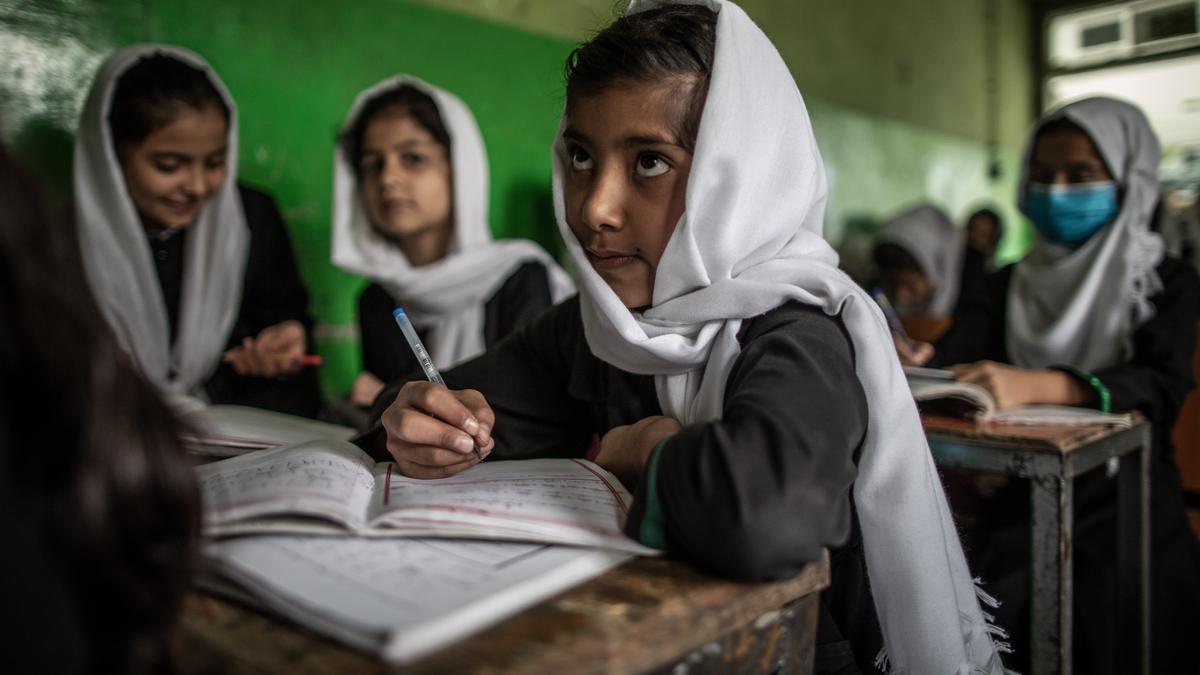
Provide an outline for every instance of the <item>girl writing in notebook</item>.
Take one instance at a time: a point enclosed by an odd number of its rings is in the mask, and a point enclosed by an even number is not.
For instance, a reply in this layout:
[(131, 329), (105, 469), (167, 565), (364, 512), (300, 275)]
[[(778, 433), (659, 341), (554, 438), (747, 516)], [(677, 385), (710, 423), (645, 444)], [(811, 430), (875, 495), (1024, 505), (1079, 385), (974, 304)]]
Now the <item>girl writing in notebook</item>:
[(67, 225), (47, 218), (32, 181), (0, 149), (0, 312), (7, 322), (0, 336), (0, 529), (4, 536), (4, 553), (0, 558), (0, 597), (4, 598), (5, 671), (17, 673), (145, 673), (170, 672), (167, 639), (198, 566), (199, 498), (179, 434), (181, 424), (153, 387), (129, 362), (96, 306), (82, 272), (79, 251)]
[[(1037, 228), (1033, 245), (1025, 259), (986, 278), (981, 294), (961, 304), (949, 333), (937, 344), (931, 364), (952, 366), (959, 378), (989, 388), (1001, 408), (1031, 403), (1083, 406), (1115, 411), (1139, 410), (1154, 424), (1151, 470), (1152, 668), (1166, 672), (1195, 660), (1192, 642), (1200, 632), (1200, 544), (1189, 527), (1169, 433), (1183, 401), (1192, 387), (1191, 366), (1200, 310), (1200, 278), (1189, 264), (1164, 256), (1161, 239), (1148, 227), (1158, 196), (1159, 143), (1140, 109), (1105, 97), (1071, 103), (1040, 121), (1029, 136), (1018, 203)], [(1114, 583), (1116, 552), (1115, 481), (1099, 470), (1076, 480), (1075, 568), (1076, 668), (1081, 672), (1107, 673), (1114, 667), (1113, 644), (1130, 638), (1116, 634)], [(1013, 483), (990, 504), (972, 546), (981, 555), (981, 570), (1005, 598), (1001, 611), (1015, 625), (1025, 625), (1021, 612), (1027, 612), (1028, 499), (1024, 484)], [(1018, 656), (1025, 656), (1026, 634), (1013, 634)]]
[(378, 83), (360, 94), (346, 117), (341, 142), (335, 152), (335, 180), (332, 255), (335, 265), (373, 280), (359, 297), (359, 321), (364, 367), (353, 388), (352, 401), (363, 406), (371, 404), (385, 383), (420, 370), (394, 323), (391, 312), (399, 305), (411, 316), (438, 367), (449, 367), (479, 354), (573, 291), (570, 279), (538, 245), (524, 240), (493, 241), (488, 223), (488, 166), (482, 137), (470, 110), (455, 95), (404, 74)]
[(593, 445), (595, 459), (636, 491), (627, 534), (727, 576), (749, 580), (787, 577), (832, 547), (832, 586), (822, 597), (817, 660), (820, 672), (897, 670), (918, 673), (999, 672), (1001, 667), (937, 479), (916, 412), (882, 318), (872, 301), (836, 268), (836, 256), (821, 235), (826, 193), (825, 175), (802, 98), (782, 59), (762, 31), (734, 3), (715, 1), (696, 4), (634, 3), (627, 14), (572, 54), (567, 65), (567, 103), (554, 151), (554, 196), (560, 231), (580, 274), (580, 296), (553, 309), (482, 356), (445, 373), (449, 388), (420, 381), (403, 384), (382, 417), (383, 432), (364, 441), (389, 451), (405, 474), (422, 477), (450, 476), (475, 464), (475, 444), (486, 457), (581, 456)]
[(272, 198), (236, 182), (237, 122), (234, 103), (214, 71), (195, 53), (168, 45), (139, 45), (116, 52), (103, 63), (87, 97), (76, 139), (74, 177), (78, 229), (85, 267), (92, 290), (119, 341), (148, 379), (172, 395), (256, 406), (308, 416), (316, 413), (320, 398), (314, 372), (302, 369), (301, 360), (310, 344), (307, 293), (299, 277), (286, 228)]

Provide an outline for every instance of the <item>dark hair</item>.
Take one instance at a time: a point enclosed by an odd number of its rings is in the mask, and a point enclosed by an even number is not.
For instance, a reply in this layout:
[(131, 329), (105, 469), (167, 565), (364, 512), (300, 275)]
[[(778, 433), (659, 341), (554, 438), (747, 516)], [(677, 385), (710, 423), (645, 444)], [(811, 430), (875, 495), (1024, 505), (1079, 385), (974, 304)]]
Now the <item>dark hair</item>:
[(430, 134), (449, 154), (451, 145), (451, 140), (442, 119), (436, 103), (431, 96), (418, 88), (408, 84), (403, 84), (397, 87), (381, 93), (367, 101), (350, 127), (343, 132), (339, 140), (344, 154), (357, 174), (359, 170), (364, 136), (369, 123), (383, 113), (394, 110), (409, 117)]
[(924, 270), (913, 256), (901, 246), (888, 242), (875, 245), (873, 252), (873, 257), (880, 274), (889, 274), (910, 271), (924, 274)]
[(199, 496), (180, 436), (183, 424), (129, 361), (109, 329), (89, 290), (73, 229), (46, 217), (36, 186), (0, 146), (0, 311), (9, 329), (0, 332), (0, 488), (21, 506), (21, 517), (37, 529), (52, 569), (48, 574), (57, 578), (91, 650), (94, 672), (158, 669), (166, 658), (163, 638), (178, 612), (196, 566), (199, 525)]
[(199, 111), (211, 106), (217, 108), (228, 122), (231, 111), (206, 72), (166, 54), (158, 53), (140, 59), (119, 77), (114, 88), (108, 120), (115, 148), (140, 143), (152, 132), (168, 124), (185, 108)]
[(623, 16), (569, 54), (565, 68), (566, 89), (568, 105), (579, 96), (592, 95), (623, 79), (644, 83), (676, 80), (679, 87), (689, 87), (689, 96), (671, 97), (678, 102), (679, 138), (688, 148), (693, 146), (697, 136), (715, 51), (717, 14), (708, 8), (695, 5), (670, 5)]
[(1002, 233), (1004, 229), (1003, 221), (997, 210), (991, 207), (981, 207), (970, 214), (966, 221), (968, 225), (978, 217), (982, 216), (990, 218), (995, 225), (998, 235)]

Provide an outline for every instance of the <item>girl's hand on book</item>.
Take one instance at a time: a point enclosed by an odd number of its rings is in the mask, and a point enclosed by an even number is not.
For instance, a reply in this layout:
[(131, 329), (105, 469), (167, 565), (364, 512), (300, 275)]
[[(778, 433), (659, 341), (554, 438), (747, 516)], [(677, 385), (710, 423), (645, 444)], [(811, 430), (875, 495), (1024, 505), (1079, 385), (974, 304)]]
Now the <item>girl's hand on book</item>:
[[(494, 446), (491, 431), (495, 422), (495, 415), (481, 393), (474, 390), (449, 390), (444, 386), (425, 381), (414, 381), (404, 385), (393, 402), (380, 417), (387, 436), (387, 449), (395, 459), (401, 472), (407, 476), (426, 479), (451, 476), (475, 464), (488, 455)], [(478, 456), (474, 453), (477, 446), (480, 452)]]
[(1077, 406), (1086, 404), (1088, 400), (1086, 387), (1082, 386), (1076, 378), (1057, 370), (1028, 369), (987, 361), (949, 367), (959, 381), (976, 384), (985, 388), (993, 395), (998, 411), (1031, 403)]
[(632, 425), (619, 426), (609, 430), (601, 440), (600, 449), (594, 462), (614, 474), (630, 491), (634, 490), (640, 480), (650, 456), (655, 447), (665, 439), (679, 431), (681, 427), (680, 423), (673, 418), (664, 416), (651, 416), (643, 419)]

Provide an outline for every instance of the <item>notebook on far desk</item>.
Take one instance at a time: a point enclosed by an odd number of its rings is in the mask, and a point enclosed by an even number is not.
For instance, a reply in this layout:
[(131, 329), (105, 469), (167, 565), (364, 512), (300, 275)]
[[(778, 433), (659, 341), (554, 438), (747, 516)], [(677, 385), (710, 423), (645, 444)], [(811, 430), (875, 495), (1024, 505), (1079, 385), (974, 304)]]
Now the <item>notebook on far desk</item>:
[(912, 394), (922, 412), (972, 420), (981, 424), (1004, 425), (1055, 426), (1107, 425), (1123, 428), (1132, 426), (1134, 418), (1130, 413), (1113, 414), (1085, 408), (1039, 404), (1031, 404), (997, 411), (995, 401), (990, 392), (981, 386), (942, 377), (924, 377), (910, 373), (907, 379)]

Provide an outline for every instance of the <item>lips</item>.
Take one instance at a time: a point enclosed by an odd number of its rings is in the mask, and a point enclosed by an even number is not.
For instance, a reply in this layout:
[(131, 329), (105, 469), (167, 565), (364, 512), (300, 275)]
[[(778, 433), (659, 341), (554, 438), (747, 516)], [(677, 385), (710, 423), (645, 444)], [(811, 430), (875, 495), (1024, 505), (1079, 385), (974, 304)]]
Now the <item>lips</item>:
[(636, 254), (627, 252), (604, 249), (597, 250), (590, 248), (585, 248), (585, 252), (590, 262), (595, 269), (600, 270), (615, 270), (633, 264), (639, 259)]
[(172, 213), (179, 215), (184, 215), (191, 214), (199, 208), (200, 202), (191, 200), (182, 202), (171, 200), (166, 200), (165, 204)]

